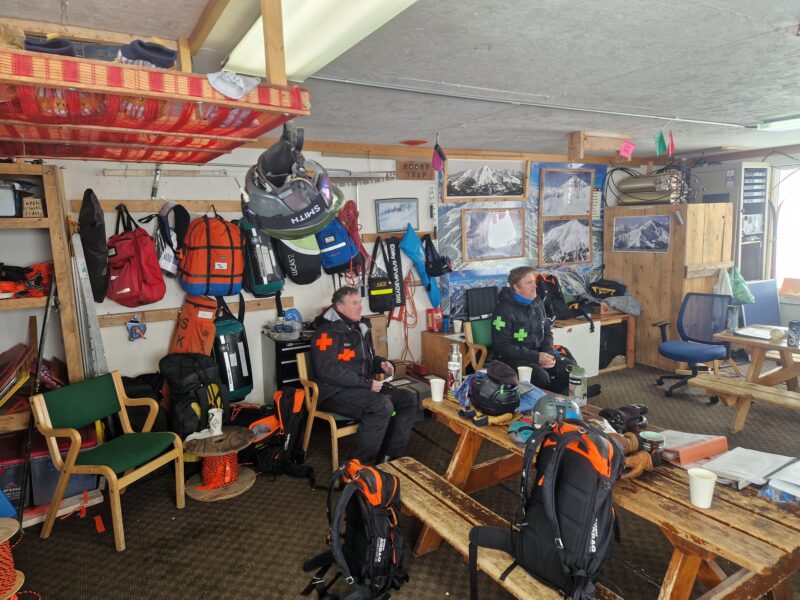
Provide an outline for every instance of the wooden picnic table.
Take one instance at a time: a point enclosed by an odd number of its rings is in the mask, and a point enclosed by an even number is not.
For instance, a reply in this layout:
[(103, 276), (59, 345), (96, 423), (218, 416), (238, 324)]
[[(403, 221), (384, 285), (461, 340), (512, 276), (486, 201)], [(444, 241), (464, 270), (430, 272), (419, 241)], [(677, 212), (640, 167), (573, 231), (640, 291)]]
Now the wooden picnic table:
[[(751, 363), (745, 378), (749, 382), (772, 387), (785, 382), (787, 389), (797, 392), (800, 388), (798, 381), (800, 374), (800, 361), (795, 361), (795, 355), (800, 355), (800, 348), (788, 346), (785, 339), (779, 342), (757, 338), (738, 335), (729, 331), (714, 334), (715, 340), (740, 347), (751, 354)], [(767, 353), (774, 353), (779, 359), (779, 366), (763, 374), (761, 372)]]
[[(708, 590), (700, 600), (719, 600), (725, 598), (740, 600), (761, 598), (765, 594), (774, 600), (795, 598), (788, 577), (800, 568), (800, 510), (758, 498), (752, 490), (738, 492), (723, 486), (717, 486), (712, 507), (708, 509), (695, 508), (689, 501), (688, 476), (684, 470), (670, 465), (663, 465), (637, 479), (620, 481), (615, 485), (614, 500), (618, 506), (658, 526), (673, 546), (672, 556), (658, 599), (689, 599), (696, 580), (700, 580)], [(521, 472), (523, 449), (509, 440), (507, 426), (476, 426), (472, 421), (458, 417), (458, 405), (452, 401), (434, 402), (428, 398), (423, 404), (437, 419), (460, 435), (444, 478), (467, 493), (490, 487)], [(423, 526), (415, 551), (418, 556), (438, 548), (440, 539), (435, 532)], [(484, 439), (508, 450), (508, 454), (476, 465), (475, 460)], [(726, 575), (715, 561), (719, 557), (734, 563), (739, 569), (730, 576)], [(584, 411), (586, 415), (596, 414), (599, 409), (589, 406)]]

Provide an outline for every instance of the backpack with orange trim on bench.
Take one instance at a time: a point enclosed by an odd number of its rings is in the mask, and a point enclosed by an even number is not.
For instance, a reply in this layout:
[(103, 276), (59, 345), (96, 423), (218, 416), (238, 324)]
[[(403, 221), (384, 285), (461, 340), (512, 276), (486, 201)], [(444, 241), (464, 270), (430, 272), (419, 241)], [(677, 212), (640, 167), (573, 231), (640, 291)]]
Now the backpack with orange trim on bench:
[(605, 433), (577, 419), (567, 419), (560, 422), (551, 422), (533, 433), (526, 443), (521, 481), (521, 500), (522, 518), (514, 523), (516, 529), (482, 526), (474, 527), (470, 533), (470, 583), (472, 600), (477, 600), (477, 556), (479, 547), (504, 550), (514, 557), (502, 579), (518, 564), (539, 580), (556, 587), (573, 600), (586, 600), (594, 597), (595, 583), (610, 547), (615, 528), (612, 489), (621, 472), (623, 452)]
[[(330, 526), (327, 541), (331, 549), (305, 562), (304, 571), (319, 569), (301, 595), (307, 596), (316, 591), (320, 600), (371, 600), (385, 597), (390, 589), (397, 589), (409, 579), (403, 567), (403, 536), (397, 521), (400, 505), (400, 483), (397, 477), (375, 468), (363, 465), (357, 460), (350, 460), (339, 467), (333, 475), (328, 492), (327, 513)], [(326, 590), (338, 579), (339, 573), (327, 584), (323, 578), (334, 562), (351, 587), (349, 592), (338, 595), (329, 595)], [(334, 487), (338, 484), (344, 486), (341, 496), (334, 509), (332, 499)]]

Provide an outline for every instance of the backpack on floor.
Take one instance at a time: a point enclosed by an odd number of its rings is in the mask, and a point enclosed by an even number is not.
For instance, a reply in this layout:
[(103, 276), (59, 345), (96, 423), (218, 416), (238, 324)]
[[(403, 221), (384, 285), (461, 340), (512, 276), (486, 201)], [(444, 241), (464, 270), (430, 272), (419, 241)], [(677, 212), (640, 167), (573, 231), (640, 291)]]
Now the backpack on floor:
[(214, 217), (203, 216), (191, 222), (186, 236), (179, 267), (179, 280), (186, 293), (193, 295), (227, 296), (238, 294), (242, 288), (244, 265), (243, 246), (241, 232), (237, 226), (227, 221), (215, 213)]
[(590, 331), (594, 333), (594, 324), (591, 318), (588, 302), (579, 300), (571, 304), (567, 304), (566, 300), (556, 276), (552, 274), (540, 273), (535, 275), (536, 287), (536, 294), (541, 298), (545, 308), (546, 315), (552, 320), (559, 319), (583, 318), (590, 323)]
[(222, 387), (225, 391), (228, 399), (234, 402), (242, 400), (253, 390), (253, 378), (248, 344), (244, 325), (245, 307), (244, 297), (239, 293), (239, 303), (238, 316), (234, 316), (223, 297), (217, 297), (218, 306), (214, 322), (215, 328), (215, 334), (213, 346), (213, 355), (218, 365)]
[(312, 489), (314, 485), (313, 468), (303, 465), (304, 457), (301, 441), (305, 428), (306, 415), (303, 389), (286, 386), (273, 394), (274, 409), (265, 417), (249, 424), (249, 429), (253, 430), (253, 443), (258, 468), (262, 473), (274, 475), (286, 474), (292, 477), (308, 479)]
[[(329, 484), (327, 508), (329, 531), (327, 541), (332, 548), (304, 563), (304, 571), (319, 570), (302, 594), (306, 596), (316, 590), (320, 599), (372, 600), (383, 597), (391, 589), (397, 589), (409, 579), (403, 567), (403, 536), (396, 519), (400, 509), (400, 483), (397, 477), (373, 467), (364, 466), (357, 460), (351, 460), (338, 467)], [(333, 582), (325, 584), (324, 575), (334, 563), (352, 589), (343, 596), (327, 595), (327, 589)], [(335, 508), (332, 501), (334, 488), (339, 484), (343, 485), (343, 491)]]
[[(155, 243), (143, 228), (139, 227), (130, 215), (124, 204), (116, 206), (117, 214), (115, 233), (108, 241), (108, 267), (109, 278), (106, 297), (126, 307), (136, 307), (161, 300), (165, 295), (166, 287), (156, 254)], [(123, 231), (119, 232), (122, 224)]]
[(329, 224), (315, 234), (320, 250), (320, 254), (323, 270), (328, 274), (335, 274), (351, 272), (359, 273), (363, 267), (364, 260), (357, 246), (341, 222), (337, 219), (333, 219)]
[(167, 400), (169, 429), (184, 438), (191, 433), (205, 429), (208, 425), (208, 408), (223, 408), (223, 424), (230, 423), (230, 408), (228, 400), (222, 390), (217, 363), (213, 358), (202, 354), (180, 353), (166, 355), (159, 361), (159, 369), (168, 384), (167, 389), (169, 396)]
[(556, 587), (573, 600), (586, 600), (594, 597), (595, 580), (610, 548), (615, 520), (611, 490), (622, 470), (622, 451), (606, 434), (579, 420), (568, 419), (562, 422), (551, 422), (533, 433), (526, 444), (521, 481), (522, 518), (515, 523), (516, 529), (477, 525), (471, 530), (469, 551), (471, 599), (477, 600), (477, 559), (479, 547), (503, 550), (513, 556), (514, 560), (507, 572), (519, 565), (539, 580)]
[(280, 293), (285, 284), (284, 272), (277, 260), (270, 236), (265, 232), (254, 227), (244, 216), (238, 222), (244, 241), (244, 254), (245, 264), (243, 285), (246, 290), (255, 296), (261, 298), (273, 296)]
[(216, 329), (214, 323), (218, 305), (215, 299), (204, 296), (186, 296), (177, 318), (170, 342), (168, 353), (195, 353), (210, 356), (213, 349)]

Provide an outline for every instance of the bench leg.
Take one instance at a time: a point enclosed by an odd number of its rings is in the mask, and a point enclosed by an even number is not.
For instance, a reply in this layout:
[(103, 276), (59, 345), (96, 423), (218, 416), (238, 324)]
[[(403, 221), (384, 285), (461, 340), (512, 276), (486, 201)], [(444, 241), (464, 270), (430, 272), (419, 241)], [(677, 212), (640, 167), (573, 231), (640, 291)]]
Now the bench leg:
[[(465, 429), (461, 433), (444, 478), (461, 490), (469, 478), (476, 457), (484, 437)], [(414, 550), (414, 556), (420, 556), (428, 553), (438, 548), (441, 542), (441, 537), (426, 525), (423, 525)]]
[(748, 397), (739, 397), (737, 400), (737, 408), (731, 427), (731, 433), (736, 433), (742, 430), (743, 428), (751, 406), (752, 398)]

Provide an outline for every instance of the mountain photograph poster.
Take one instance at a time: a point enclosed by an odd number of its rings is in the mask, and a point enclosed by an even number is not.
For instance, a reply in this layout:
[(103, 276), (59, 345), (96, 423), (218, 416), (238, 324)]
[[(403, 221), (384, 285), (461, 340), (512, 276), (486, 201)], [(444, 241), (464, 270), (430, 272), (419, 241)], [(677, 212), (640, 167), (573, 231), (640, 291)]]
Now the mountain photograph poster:
[(652, 216), (627, 216), (614, 218), (613, 239), (613, 252), (657, 252), (664, 253), (669, 252), (671, 215), (654, 215)]
[(541, 221), (540, 226), (540, 265), (562, 265), (572, 263), (590, 262), (591, 258), (591, 219), (576, 219), (552, 219)]
[(451, 159), (445, 162), (444, 176), (445, 180), (443, 202), (461, 202), (471, 200), (523, 200), (527, 199), (528, 175), (528, 163), (523, 160), (487, 160)]
[(567, 168), (542, 168), (540, 178), (540, 213), (542, 217), (565, 216), (590, 216), (592, 211), (592, 196), (594, 176), (594, 169)]
[(462, 258), (463, 262), (504, 259), (524, 257), (525, 253), (525, 208), (516, 208), (512, 209), (462, 209)]

